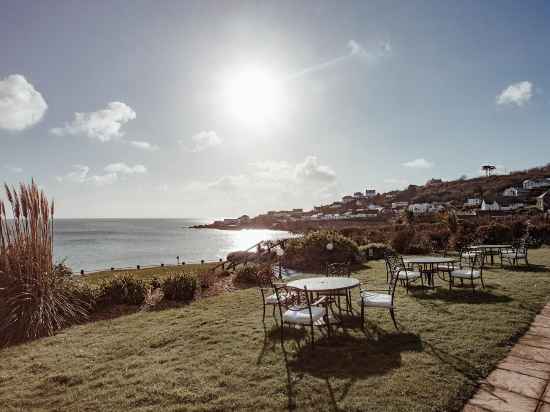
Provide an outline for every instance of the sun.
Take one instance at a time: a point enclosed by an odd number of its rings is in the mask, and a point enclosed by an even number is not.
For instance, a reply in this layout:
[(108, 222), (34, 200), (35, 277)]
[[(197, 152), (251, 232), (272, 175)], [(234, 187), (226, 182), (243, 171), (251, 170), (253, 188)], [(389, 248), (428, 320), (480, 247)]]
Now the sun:
[(229, 77), (225, 92), (225, 104), (232, 117), (238, 121), (248, 125), (257, 126), (265, 126), (275, 121), (280, 117), (284, 104), (282, 83), (271, 73), (265, 69), (253, 67), (238, 71)]

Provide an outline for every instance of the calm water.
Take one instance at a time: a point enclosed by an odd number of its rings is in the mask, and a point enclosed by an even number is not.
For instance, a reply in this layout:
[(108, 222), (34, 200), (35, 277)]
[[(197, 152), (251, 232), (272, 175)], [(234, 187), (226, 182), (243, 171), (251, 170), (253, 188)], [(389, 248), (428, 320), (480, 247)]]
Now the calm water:
[(202, 259), (210, 261), (225, 257), (231, 251), (247, 249), (259, 241), (283, 238), (289, 236), (288, 232), (265, 230), (226, 231), (210, 229), (190, 229), (189, 226), (208, 222), (202, 220), (182, 219), (56, 219), (55, 224), (55, 253), (57, 260), (67, 257), (67, 264), (76, 272), (82, 269), (87, 271), (115, 267), (126, 267), (138, 265), (176, 264), (176, 256), (187, 262), (198, 262)]

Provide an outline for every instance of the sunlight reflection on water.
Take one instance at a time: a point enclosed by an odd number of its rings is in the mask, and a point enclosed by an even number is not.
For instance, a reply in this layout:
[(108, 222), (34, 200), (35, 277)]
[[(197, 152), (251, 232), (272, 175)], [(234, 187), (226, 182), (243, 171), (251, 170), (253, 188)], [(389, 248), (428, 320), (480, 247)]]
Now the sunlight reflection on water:
[(235, 251), (241, 251), (249, 248), (261, 241), (274, 240), (291, 237), (294, 236), (288, 232), (283, 231), (279, 231), (255, 229), (243, 229), (245, 230), (234, 231), (230, 231), (232, 239), (232, 242), (224, 252), (226, 254)]

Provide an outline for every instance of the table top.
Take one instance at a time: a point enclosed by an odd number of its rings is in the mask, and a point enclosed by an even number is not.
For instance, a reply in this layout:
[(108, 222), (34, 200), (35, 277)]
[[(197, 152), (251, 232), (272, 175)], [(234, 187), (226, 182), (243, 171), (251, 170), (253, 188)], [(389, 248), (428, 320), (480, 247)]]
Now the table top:
[(472, 249), (495, 249), (510, 248), (513, 246), (509, 244), (484, 244), (482, 245), (476, 245), (469, 247)]
[(311, 278), (308, 278), (296, 280), (286, 283), (289, 288), (294, 288), (303, 290), (305, 286), (309, 292), (320, 292), (336, 290), (350, 289), (359, 286), (360, 283), (358, 279), (350, 277), (315, 277)]
[(455, 257), (433, 256), (410, 256), (403, 258), (404, 263), (425, 264), (451, 263), (458, 261)]

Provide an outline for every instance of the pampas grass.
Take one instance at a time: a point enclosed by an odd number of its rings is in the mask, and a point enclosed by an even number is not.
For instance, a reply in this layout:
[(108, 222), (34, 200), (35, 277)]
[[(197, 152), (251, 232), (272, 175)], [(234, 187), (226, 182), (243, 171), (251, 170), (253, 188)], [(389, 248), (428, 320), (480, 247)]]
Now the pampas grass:
[(87, 304), (78, 299), (72, 290), (66, 276), (56, 270), (53, 252), (53, 226), (54, 204), (50, 202), (33, 180), (30, 185), (20, 184), (19, 190), (4, 185), (8, 205), (11, 210), (11, 216), (7, 214), (6, 204), (0, 200), (0, 344), (10, 344), (53, 334), (57, 330), (69, 324), (79, 321), (87, 316)]

